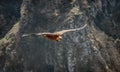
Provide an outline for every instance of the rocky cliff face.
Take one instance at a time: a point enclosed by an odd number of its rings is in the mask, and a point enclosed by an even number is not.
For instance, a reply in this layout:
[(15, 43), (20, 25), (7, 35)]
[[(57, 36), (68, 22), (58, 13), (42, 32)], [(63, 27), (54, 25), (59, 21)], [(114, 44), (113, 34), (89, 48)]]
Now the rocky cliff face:
[[(120, 68), (120, 42), (119, 19), (119, 15), (120, 1), (116, 0), (110, 1), (112, 0), (57, 0), (24, 0), (20, 3), (21, 2), (17, 1), (16, 5), (21, 6), (20, 10), (18, 14), (18, 15), (15, 16), (15, 19), (19, 20), (16, 24), (16, 20), (11, 20), (15, 23), (11, 23), (10, 26), (12, 27), (9, 32), (5, 35), (5, 31), (3, 35), (0, 36), (6, 35), (0, 40), (0, 71), (3, 72), (118, 72), (120, 71), (119, 66)], [(63, 35), (63, 40), (59, 42), (56, 42), (45, 39), (41, 36), (37, 36), (33, 35), (28, 37), (21, 37), (23, 33), (44, 32), (52, 32), (61, 30), (65, 29), (69, 29), (81, 27), (85, 24), (86, 24), (87, 22), (88, 26), (82, 30), (73, 32), (69, 32)], [(10, 8), (15, 7), (13, 6), (11, 1), (10, 3), (11, 7)], [(20, 13), (21, 14), (19, 19), (19, 13)], [(4, 18), (5, 21), (8, 18)], [(7, 27), (7, 24), (3, 25)], [(2, 25), (2, 23), (0, 27), (4, 26)], [(10, 14), (11, 17), (13, 15), (11, 14)], [(0, 21), (3, 23), (3, 20)], [(8, 5), (7, 7), (4, 7), (7, 9)], [(12, 12), (16, 12), (16, 10), (14, 11)], [(5, 15), (3, 14), (1, 13), (1, 15)]]
[(22, 1), (23, 0), (10, 0), (12, 1), (8, 0), (1, 0), (0, 3), (0, 38), (2, 38), (12, 27), (19, 19), (20, 17), (20, 8)]

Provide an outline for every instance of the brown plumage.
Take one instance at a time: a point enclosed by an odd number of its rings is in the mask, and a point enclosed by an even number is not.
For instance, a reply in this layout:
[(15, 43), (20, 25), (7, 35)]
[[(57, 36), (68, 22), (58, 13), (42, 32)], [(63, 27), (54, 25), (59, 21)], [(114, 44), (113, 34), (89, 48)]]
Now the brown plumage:
[(61, 41), (62, 39), (62, 35), (67, 32), (75, 31), (83, 29), (88, 25), (86, 24), (82, 27), (74, 29), (64, 30), (56, 32), (51, 33), (49, 32), (37, 33), (25, 34), (22, 35), (22, 37), (29, 36), (34, 34), (35, 35), (42, 35), (47, 39), (57, 41)]

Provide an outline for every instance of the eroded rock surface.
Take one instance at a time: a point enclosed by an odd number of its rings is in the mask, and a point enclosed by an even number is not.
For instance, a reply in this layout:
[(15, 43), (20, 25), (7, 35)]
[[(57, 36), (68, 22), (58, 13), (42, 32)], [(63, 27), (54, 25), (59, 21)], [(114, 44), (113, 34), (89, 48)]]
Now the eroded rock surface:
[[(18, 19), (20, 16), (20, 21), (16, 22), (18, 20), (12, 20), (11, 26), (11, 30), (6, 34), (4, 38), (1, 38), (0, 43), (0, 71), (3, 72), (120, 72), (120, 68), (119, 70), (120, 64), (120, 43), (119, 18), (119, 11), (120, 1), (116, 0), (110, 1), (112, 0), (57, 0), (23, 0), (22, 5), (18, 5), (21, 3), (17, 1), (15, 1), (19, 3), (15, 5), (17, 5), (21, 6), (20, 11), (19, 11), (21, 15), (16, 15), (16, 10), (14, 15), (19, 16), (15, 18)], [(26, 33), (41, 32), (52, 32), (67, 29), (77, 28), (83, 26), (86, 22), (88, 25), (86, 28), (80, 31), (73, 32), (67, 33), (63, 35), (63, 40), (60, 42), (56, 42), (44, 39), (42, 36), (37, 36), (33, 35), (28, 37), (22, 38), (22, 34)], [(1, 23), (5, 23), (4, 19), (7, 20), (4, 16), (8, 16), (6, 14), (2, 16), (0, 16), (1, 19)], [(6, 25), (8, 24), (1, 24), (0, 28)]]

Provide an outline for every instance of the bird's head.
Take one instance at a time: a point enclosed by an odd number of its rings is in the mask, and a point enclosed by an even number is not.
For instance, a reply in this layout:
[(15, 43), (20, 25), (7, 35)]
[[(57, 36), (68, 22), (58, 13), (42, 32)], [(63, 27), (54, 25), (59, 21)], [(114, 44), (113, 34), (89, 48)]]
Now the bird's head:
[(62, 36), (58, 36), (57, 39), (57, 41), (61, 41), (63, 39)]

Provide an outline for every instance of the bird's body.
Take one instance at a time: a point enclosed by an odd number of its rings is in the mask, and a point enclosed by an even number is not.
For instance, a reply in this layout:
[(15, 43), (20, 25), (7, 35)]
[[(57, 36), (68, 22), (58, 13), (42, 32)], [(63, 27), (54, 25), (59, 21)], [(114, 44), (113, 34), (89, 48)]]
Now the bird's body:
[(84, 26), (79, 28), (73, 29), (64, 30), (51, 33), (49, 32), (37, 33), (25, 34), (22, 35), (22, 37), (29, 36), (34, 34), (35, 35), (40, 35), (38, 36), (42, 35), (47, 39), (57, 41), (61, 41), (62, 39), (62, 35), (67, 32), (75, 31), (83, 29), (88, 25), (86, 23)]
[(44, 37), (50, 40), (59, 41), (61, 41), (62, 37), (61, 35), (53, 34), (46, 34), (42, 36), (44, 36)]

